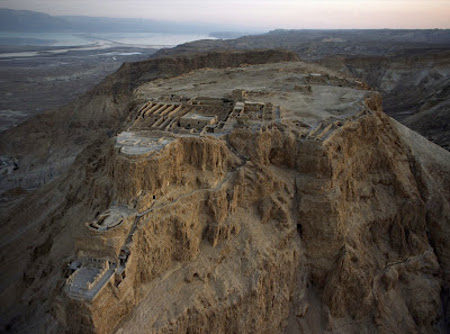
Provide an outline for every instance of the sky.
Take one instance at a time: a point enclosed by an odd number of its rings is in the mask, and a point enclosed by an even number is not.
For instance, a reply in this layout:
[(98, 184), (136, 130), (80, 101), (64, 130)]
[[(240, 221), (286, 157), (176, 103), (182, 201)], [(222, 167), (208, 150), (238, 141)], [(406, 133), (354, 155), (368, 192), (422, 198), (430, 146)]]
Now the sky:
[(378, 28), (412, 28), (416, 29), (425, 28), (450, 28), (450, 0), (277, 0), (160, 0), (156, 1), (152, 0), (0, 0), (0, 8), (23, 9), (43, 12), (53, 15), (77, 15), (130, 18), (143, 18), (170, 21), (204, 23), (218, 23), (238, 26), (268, 29), (282, 28), (291, 29)]

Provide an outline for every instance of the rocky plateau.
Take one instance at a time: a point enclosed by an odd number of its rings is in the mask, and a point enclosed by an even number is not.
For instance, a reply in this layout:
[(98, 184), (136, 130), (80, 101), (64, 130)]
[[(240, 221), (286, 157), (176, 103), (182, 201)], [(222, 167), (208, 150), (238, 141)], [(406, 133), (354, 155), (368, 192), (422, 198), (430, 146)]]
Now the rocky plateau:
[(80, 99), (60, 109), (44, 113), (0, 134), (2, 161), (0, 185), (5, 191), (1, 194), (0, 281), (0, 330), (15, 333), (447, 333), (449, 329), (450, 237), (450, 153), (384, 114), (382, 96), (352, 74), (301, 61), (294, 52), (273, 50), (252, 51), (215, 51), (199, 54), (167, 56), (125, 65)]

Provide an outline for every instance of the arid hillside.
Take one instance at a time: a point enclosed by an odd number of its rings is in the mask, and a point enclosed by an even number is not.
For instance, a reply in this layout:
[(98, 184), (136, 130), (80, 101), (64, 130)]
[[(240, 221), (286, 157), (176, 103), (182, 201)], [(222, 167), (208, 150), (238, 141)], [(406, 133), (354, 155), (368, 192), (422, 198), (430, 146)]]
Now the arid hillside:
[(14, 333), (349, 333), (446, 333), (449, 327), (450, 153), (385, 115), (380, 94), (369, 89), (365, 83), (348, 74), (301, 61), (291, 52), (267, 50), (223, 52), (167, 57), (127, 64), (74, 104), (29, 121), (2, 135), (2, 188), (9, 190), (2, 195), (0, 303), (0, 329)]

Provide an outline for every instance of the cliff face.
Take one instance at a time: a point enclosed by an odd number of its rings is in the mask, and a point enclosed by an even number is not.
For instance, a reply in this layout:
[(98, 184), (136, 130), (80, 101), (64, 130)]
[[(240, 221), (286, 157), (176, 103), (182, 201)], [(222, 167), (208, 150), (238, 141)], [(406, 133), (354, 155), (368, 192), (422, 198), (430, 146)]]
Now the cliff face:
[[(29, 300), (28, 305), (4, 304), (5, 314), (29, 314), (7, 324), (15, 332), (32, 332), (39, 328), (47, 332), (106, 333), (315, 333), (322, 332), (445, 333), (449, 276), (450, 154), (388, 118), (382, 111), (379, 94), (363, 90), (350, 78), (314, 65), (293, 62), (218, 69), (203, 69), (169, 79), (143, 83), (134, 91), (133, 98), (142, 102), (129, 114), (125, 132), (110, 140), (93, 143), (79, 155), (68, 175), (40, 190), (17, 208), (7, 225), (11, 229), (22, 224), (29, 230), (16, 237), (17, 242), (37, 235), (19, 269), (5, 261), (10, 272), (23, 272), (23, 278), (13, 283), (9, 274), (9, 287), (3, 290), (2, 298)], [(5, 260), (27, 251), (6, 240), (1, 240)], [(182, 127), (179, 119), (189, 116), (190, 124)], [(205, 117), (210, 124), (199, 125)]]
[[(445, 231), (448, 217), (448, 201), (443, 193), (434, 194), (444, 206), (434, 210), (422, 192), (424, 180), (417, 173), (411, 153), (391, 121), (381, 113), (377, 96), (367, 102), (373, 108), (344, 123), (323, 140), (301, 138), (291, 127), (283, 126), (255, 134), (243, 129), (234, 132), (227, 138), (231, 151), (220, 140), (185, 138), (171, 144), (159, 155), (151, 159), (132, 161), (119, 156), (111, 157), (113, 164), (111, 176), (116, 181), (117, 199), (135, 199), (135, 207), (141, 212), (130, 250), (134, 260), (127, 267), (128, 286), (110, 287), (110, 295), (101, 302), (109, 311), (93, 306), (91, 318), (97, 332), (110, 332), (115, 321), (112, 305), (122, 305), (122, 312), (132, 314), (117, 327), (119, 333), (218, 332), (253, 332), (338, 331), (351, 332), (362, 329), (384, 333), (437, 332), (445, 316), (442, 312), (441, 290), (447, 278), (446, 244), (426, 234), (435, 224)], [(134, 298), (127, 302), (131, 290)], [(125, 296), (118, 301), (113, 296)]]

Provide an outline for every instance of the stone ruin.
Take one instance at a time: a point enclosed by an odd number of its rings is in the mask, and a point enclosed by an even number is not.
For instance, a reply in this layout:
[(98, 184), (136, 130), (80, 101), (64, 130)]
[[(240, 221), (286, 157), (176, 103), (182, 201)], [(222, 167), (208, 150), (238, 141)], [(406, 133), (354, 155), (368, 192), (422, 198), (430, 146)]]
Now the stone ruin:
[(231, 132), (235, 126), (254, 125), (264, 125), (264, 123), (273, 121), (277, 119), (276, 113), (273, 112), (273, 105), (269, 103), (248, 100), (249, 94), (243, 90), (236, 90), (228, 97), (221, 98), (201, 97), (189, 99), (172, 95), (162, 97), (156, 101), (150, 101), (144, 104), (138, 112), (130, 128), (118, 135), (116, 145), (122, 154), (133, 155), (145, 154), (159, 151), (180, 135), (221, 135)]
[(92, 230), (100, 232), (104, 232), (112, 229), (116, 227), (121, 225), (124, 221), (132, 212), (126, 207), (111, 206), (108, 210), (101, 213), (92, 221), (85, 224)]
[[(244, 117), (269, 121), (273, 120), (272, 109), (272, 104), (268, 103), (245, 100), (241, 100), (247, 96), (245, 91), (237, 90), (232, 94), (235, 99), (222, 98), (222, 99), (205, 97), (193, 99), (185, 102), (150, 101), (143, 106), (136, 117), (134, 123), (131, 128), (133, 130), (159, 130), (166, 131), (177, 134), (192, 133), (190, 130), (195, 129), (195, 133), (201, 133), (210, 132), (219, 133), (224, 132), (223, 128), (230, 129), (235, 122), (235, 118)], [(214, 131), (205, 131), (208, 129), (214, 129)]]
[(116, 270), (116, 264), (110, 261), (92, 258), (88, 258), (74, 264), (76, 266), (80, 265), (73, 272), (66, 281), (66, 293), (71, 297), (91, 300), (99, 293), (103, 286), (113, 278), (113, 274)]
[(217, 122), (217, 116), (205, 116), (192, 113), (181, 117), (179, 121), (180, 127), (187, 129), (194, 128), (200, 131), (204, 128), (211, 125), (215, 125)]

